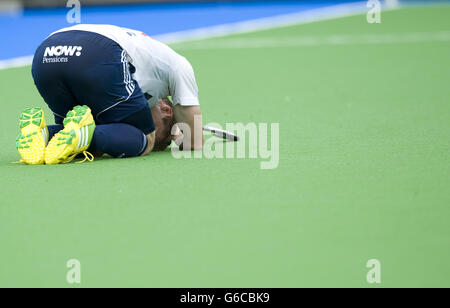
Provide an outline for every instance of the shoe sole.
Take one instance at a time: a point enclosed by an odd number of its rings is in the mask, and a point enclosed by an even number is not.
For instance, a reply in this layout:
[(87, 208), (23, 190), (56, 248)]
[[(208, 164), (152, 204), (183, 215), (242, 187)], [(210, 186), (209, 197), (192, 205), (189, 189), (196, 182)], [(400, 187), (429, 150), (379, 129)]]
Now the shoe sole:
[(43, 164), (45, 159), (46, 138), (48, 138), (48, 130), (45, 123), (43, 110), (40, 108), (26, 108), (19, 118), (20, 133), (16, 140), (16, 147), (24, 163), (32, 165)]
[[(65, 128), (54, 136), (47, 147), (45, 155), (45, 160), (46, 164), (54, 164), (65, 163), (67, 158), (72, 155), (82, 151), (89, 146), (89, 140), (93, 137), (88, 134), (90, 125), (95, 125), (93, 119), (90, 109), (86, 106), (76, 106), (74, 109), (68, 112), (66, 117), (63, 122)], [(74, 149), (74, 139), (77, 139), (77, 131), (79, 131), (78, 143)]]

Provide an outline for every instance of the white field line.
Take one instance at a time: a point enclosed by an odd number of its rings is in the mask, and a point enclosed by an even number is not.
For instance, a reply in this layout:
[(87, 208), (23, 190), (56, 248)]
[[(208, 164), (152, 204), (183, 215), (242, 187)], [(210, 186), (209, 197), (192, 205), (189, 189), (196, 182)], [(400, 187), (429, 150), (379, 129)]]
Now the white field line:
[[(176, 43), (193, 40), (199, 40), (209, 38), (225, 36), (230, 34), (245, 33), (268, 29), (283, 27), (345, 17), (361, 14), (367, 11), (366, 1), (361, 2), (335, 5), (327, 7), (308, 10), (296, 13), (280, 15), (234, 23), (225, 24), (185, 31), (177, 32), (154, 36), (154, 38), (168, 44)], [(28, 56), (4, 60), (0, 60), (0, 70), (10, 68), (30, 65), (32, 61), (33, 56)]]
[(371, 44), (389, 44), (412, 43), (439, 42), (450, 42), (450, 31), (442, 31), (440, 32), (414, 32), (408, 33), (386, 34), (356, 35), (309, 36), (270, 37), (217, 39), (219, 40), (194, 42), (190, 43), (183, 43), (172, 46), (177, 50), (195, 50), (218, 49), (236, 49), (259, 48), (265, 48), (313, 46), (330, 45), (348, 45)]

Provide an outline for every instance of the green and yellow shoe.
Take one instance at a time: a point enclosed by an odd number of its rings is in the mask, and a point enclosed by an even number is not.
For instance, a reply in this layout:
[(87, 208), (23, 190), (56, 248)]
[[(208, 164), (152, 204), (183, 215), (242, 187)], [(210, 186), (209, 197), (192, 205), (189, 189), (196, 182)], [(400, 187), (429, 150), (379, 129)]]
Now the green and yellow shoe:
[(83, 152), (89, 161), (92, 161), (92, 155), (86, 151), (90, 146), (95, 128), (95, 123), (90, 108), (86, 106), (76, 106), (73, 110), (69, 111), (64, 121), (64, 129), (54, 136), (49, 143), (45, 151), (45, 164), (52, 164), (69, 163), (79, 154)]
[(16, 140), (16, 147), (21, 157), (21, 163), (33, 165), (43, 164), (44, 162), (45, 148), (48, 142), (48, 129), (45, 122), (43, 109), (36, 107), (32, 108), (26, 108), (19, 118), (20, 124), (20, 133)]

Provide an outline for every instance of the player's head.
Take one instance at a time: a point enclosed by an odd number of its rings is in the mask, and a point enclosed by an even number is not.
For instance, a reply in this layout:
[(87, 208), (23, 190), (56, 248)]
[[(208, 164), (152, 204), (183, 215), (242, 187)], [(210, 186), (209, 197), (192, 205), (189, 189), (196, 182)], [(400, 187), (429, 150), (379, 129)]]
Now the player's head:
[(160, 102), (151, 108), (152, 115), (155, 127), (156, 132), (156, 136), (155, 145), (153, 151), (164, 151), (170, 144), (172, 140), (171, 135), (171, 131), (172, 127), (175, 123), (174, 120), (173, 111), (172, 107), (168, 104), (162, 101)]

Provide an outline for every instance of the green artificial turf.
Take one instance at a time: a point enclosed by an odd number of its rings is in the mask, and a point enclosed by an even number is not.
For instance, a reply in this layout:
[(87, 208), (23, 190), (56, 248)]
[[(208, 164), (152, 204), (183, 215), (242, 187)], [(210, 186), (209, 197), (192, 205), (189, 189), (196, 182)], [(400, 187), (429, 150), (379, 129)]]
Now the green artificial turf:
[[(46, 106), (34, 87), (29, 67), (0, 71), (0, 287), (15, 286), (70, 287), (66, 280), (66, 261), (74, 258), (80, 260), (82, 267), (82, 287), (138, 286), (157, 287), (370, 287), (366, 280), (366, 261), (375, 258), (382, 262), (382, 287), (415, 287), (450, 286), (450, 197), (449, 190), (450, 40), (370, 44), (361, 43), (297, 45), (261, 48), (221, 48), (230, 39), (273, 41), (288, 38), (291, 42), (302, 37), (324, 38), (335, 35), (350, 37), (414, 33), (450, 31), (450, 7), (404, 9), (382, 13), (382, 24), (367, 24), (364, 15), (177, 45), (173, 47), (189, 59), (196, 70), (205, 122), (279, 123), (279, 167), (272, 170), (260, 170), (261, 159), (175, 159), (167, 152), (131, 159), (101, 159), (92, 163), (51, 166), (27, 166), (10, 164), (19, 159), (15, 146), (20, 111), (29, 106)], [(48, 123), (52, 123), (51, 113), (45, 108)]]

